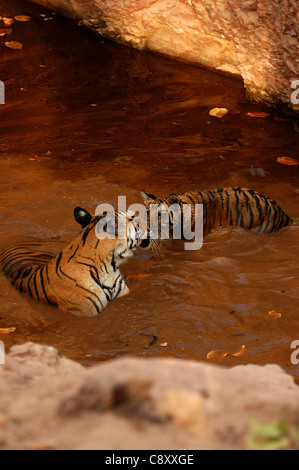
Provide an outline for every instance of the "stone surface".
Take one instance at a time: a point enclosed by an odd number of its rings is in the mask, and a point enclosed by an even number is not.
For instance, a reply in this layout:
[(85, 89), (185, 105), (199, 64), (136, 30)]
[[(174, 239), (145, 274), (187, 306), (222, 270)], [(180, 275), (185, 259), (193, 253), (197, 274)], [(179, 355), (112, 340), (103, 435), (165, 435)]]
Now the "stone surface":
[(227, 369), (207, 364), (176, 359), (147, 359), (127, 358), (110, 361), (87, 369), (61, 356), (55, 349), (30, 343), (12, 348), (5, 365), (0, 367), (0, 449), (103, 449), (107, 450), (140, 449), (243, 449), (251, 417), (266, 422), (279, 418), (286, 419), (295, 430), (299, 423), (299, 389), (294, 383), (292, 378), (276, 365), (259, 366), (251, 365)]
[[(297, 0), (243, 0), (167, 0), (31, 0), (42, 5), (62, 12), (103, 35), (125, 44), (138, 48), (152, 50), (174, 58), (242, 76), (249, 95), (252, 99), (269, 103), (282, 103), (295, 111), (299, 112), (299, 93), (295, 93), (299, 86), (294, 83), (299, 78), (299, 60), (298, 47), (299, 17)], [(296, 88), (291, 88), (292, 82)]]

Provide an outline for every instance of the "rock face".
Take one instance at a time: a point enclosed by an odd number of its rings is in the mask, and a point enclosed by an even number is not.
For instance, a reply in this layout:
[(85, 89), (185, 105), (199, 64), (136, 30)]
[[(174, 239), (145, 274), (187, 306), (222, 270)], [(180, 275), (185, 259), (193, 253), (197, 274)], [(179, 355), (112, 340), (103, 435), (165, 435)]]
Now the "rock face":
[(141, 49), (149, 49), (177, 59), (203, 65), (218, 70), (241, 75), (248, 91), (249, 96), (255, 100), (270, 103), (283, 103), (295, 111), (299, 111), (299, 76), (299, 57), (298, 50), (299, 14), (297, 0), (246, 0), (242, 1), (236, 0), (113, 0), (32, 0), (37, 3), (62, 12), (103, 35), (125, 44)]
[[(0, 449), (27, 449), (31, 450), (72, 449), (101, 449), (108, 450), (135, 449), (244, 449), (251, 417), (267, 423), (278, 418), (286, 420), (294, 430), (299, 426), (299, 387), (295, 385), (292, 378), (275, 365), (259, 366), (249, 365), (226, 369), (213, 365), (177, 359), (147, 359), (127, 358), (110, 361), (87, 369), (61, 356), (58, 351), (50, 347), (29, 343), (12, 348), (4, 366), (0, 366)], [(280, 444), (287, 447), (291, 442), (283, 440)]]

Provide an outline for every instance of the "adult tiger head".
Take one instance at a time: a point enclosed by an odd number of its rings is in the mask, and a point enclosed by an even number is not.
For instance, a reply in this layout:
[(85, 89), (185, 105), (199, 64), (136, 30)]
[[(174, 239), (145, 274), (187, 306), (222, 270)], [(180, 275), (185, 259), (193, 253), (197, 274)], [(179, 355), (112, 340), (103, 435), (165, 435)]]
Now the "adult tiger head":
[(74, 211), (75, 220), (84, 229), (90, 225), (94, 224), (98, 240), (99, 239), (109, 239), (126, 240), (129, 250), (137, 247), (148, 248), (150, 241), (146, 236), (143, 231), (139, 222), (139, 218), (134, 213), (128, 212), (117, 212), (110, 214), (105, 212), (102, 216), (93, 216), (86, 210), (80, 207), (76, 207)]
[(165, 198), (159, 198), (145, 191), (141, 191), (141, 195), (147, 209), (148, 217), (147, 221), (148, 235), (148, 240), (163, 240), (171, 238), (173, 234), (173, 229), (176, 224), (181, 231), (181, 201), (179, 196), (175, 194), (172, 194)]
[[(125, 228), (125, 235), (122, 239), (116, 229), (116, 237), (100, 239), (97, 232), (98, 226), (102, 218), (98, 216), (93, 216), (87, 211), (80, 208), (75, 208), (75, 219), (83, 227), (81, 233), (55, 257), (32, 251), (30, 247), (23, 245), (9, 249), (1, 256), (0, 263), (2, 270), (11, 280), (12, 285), (23, 294), (29, 295), (33, 298), (81, 316), (93, 316), (99, 314), (106, 306), (108, 302), (120, 296), (128, 294), (129, 290), (119, 269), (120, 265), (133, 255), (135, 249), (142, 244), (143, 240), (137, 217), (130, 213), (116, 213), (117, 228), (121, 223)], [(109, 223), (105, 231), (110, 230)]]

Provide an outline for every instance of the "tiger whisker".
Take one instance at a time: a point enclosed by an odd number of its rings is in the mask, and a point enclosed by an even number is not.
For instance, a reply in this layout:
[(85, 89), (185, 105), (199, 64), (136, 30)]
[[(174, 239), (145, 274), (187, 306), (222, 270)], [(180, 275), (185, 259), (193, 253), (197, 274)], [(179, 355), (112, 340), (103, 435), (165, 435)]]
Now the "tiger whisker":
[(165, 245), (165, 241), (163, 240), (164, 241), (158, 240), (160, 241), (155, 240), (151, 240), (151, 249), (153, 254), (156, 259), (165, 259), (168, 255), (168, 250)]

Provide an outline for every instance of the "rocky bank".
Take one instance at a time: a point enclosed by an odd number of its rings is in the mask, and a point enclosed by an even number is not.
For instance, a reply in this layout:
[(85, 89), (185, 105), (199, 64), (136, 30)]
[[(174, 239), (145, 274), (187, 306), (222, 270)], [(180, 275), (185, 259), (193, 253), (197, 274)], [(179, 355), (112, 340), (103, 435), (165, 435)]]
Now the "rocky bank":
[(276, 365), (259, 366), (249, 365), (227, 369), (207, 364), (177, 359), (140, 359), (131, 357), (109, 361), (97, 366), (86, 368), (61, 356), (55, 348), (29, 343), (12, 347), (6, 359), (6, 365), (0, 367), (0, 449), (27, 449), (32, 450), (65, 449), (102, 449), (107, 450), (140, 449), (243, 449), (246, 445), (250, 419), (254, 418), (267, 423), (279, 418), (285, 420), (295, 429), (299, 423), (299, 389), (294, 383), (292, 378)]
[(297, 0), (216, 0), (120, 0), (116, 1), (102, 0), (32, 0), (39, 4), (60, 11), (84, 25), (105, 36), (140, 49), (148, 49), (176, 59), (202, 65), (241, 76), (250, 97), (255, 100), (273, 104), (283, 104), (295, 111), (299, 112), (299, 93), (295, 93), (299, 86), (299, 59), (298, 50), (299, 14)]

